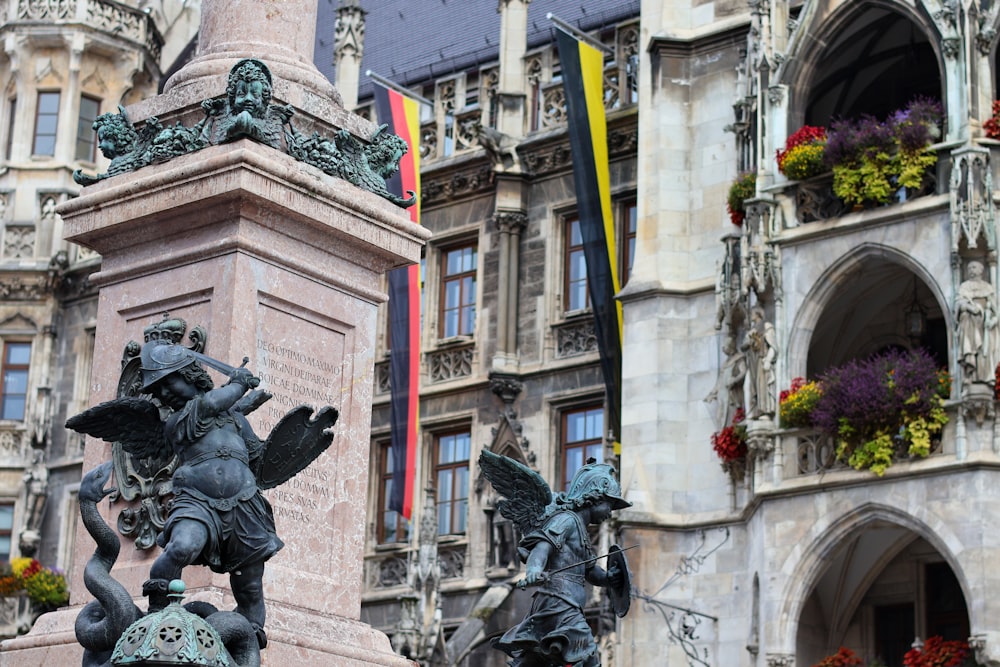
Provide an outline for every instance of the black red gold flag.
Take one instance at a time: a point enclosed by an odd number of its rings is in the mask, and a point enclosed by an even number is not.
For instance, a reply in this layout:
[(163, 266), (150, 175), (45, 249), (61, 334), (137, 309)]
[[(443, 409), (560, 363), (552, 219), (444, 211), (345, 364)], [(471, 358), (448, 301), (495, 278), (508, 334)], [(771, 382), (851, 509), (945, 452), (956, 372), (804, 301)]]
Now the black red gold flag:
[(587, 272), (589, 295), (594, 315), (601, 365), (605, 383), (609, 413), (609, 428), (617, 439), (620, 434), (622, 310), (614, 295), (619, 291), (615, 239), (610, 192), (610, 178), (603, 82), (603, 52), (558, 28), (557, 38), (567, 112), (579, 221)]
[[(407, 519), (411, 519), (418, 446), (419, 365), (420, 345), (420, 272), (418, 264), (392, 270), (389, 274), (390, 372), (391, 398), (390, 406), (392, 470), (393, 475), (388, 508), (401, 513)], [(407, 209), (414, 224), (420, 224), (419, 117), (419, 107), (417, 101), (377, 83), (374, 88), (376, 112), (380, 122), (389, 125), (388, 130), (404, 140), (410, 148), (400, 161), (399, 170), (387, 180), (388, 191), (403, 196), (410, 190), (417, 194), (417, 203)]]

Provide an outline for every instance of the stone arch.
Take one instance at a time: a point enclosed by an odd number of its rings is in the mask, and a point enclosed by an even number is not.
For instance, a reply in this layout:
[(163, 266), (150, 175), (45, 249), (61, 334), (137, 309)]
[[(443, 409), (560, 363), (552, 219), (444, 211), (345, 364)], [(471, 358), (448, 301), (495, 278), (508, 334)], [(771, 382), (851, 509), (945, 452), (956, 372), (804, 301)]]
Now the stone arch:
[[(971, 624), (972, 605), (967, 604), (972, 599), (968, 580), (955, 555), (963, 550), (964, 545), (943, 519), (923, 507), (919, 515), (909, 513), (899, 508), (876, 502), (870, 502), (855, 507), (826, 523), (817, 522), (782, 563), (775, 563), (776, 571), (789, 572), (778, 602), (777, 623), (773, 630), (772, 640), (784, 641), (783, 651), (795, 652), (800, 621), (807, 599), (825, 572), (831, 555), (850, 538), (880, 523), (892, 525), (909, 531), (932, 546), (954, 573), (966, 601)], [(873, 575), (864, 586), (870, 585)]]
[[(792, 321), (787, 346), (786, 361), (789, 377), (806, 376), (810, 349), (818, 323), (826, 310), (834, 301), (842, 289), (863, 273), (865, 266), (873, 262), (882, 262), (894, 265), (914, 276), (928, 290), (947, 323), (952, 321), (949, 301), (945, 296), (937, 279), (919, 262), (909, 255), (889, 246), (878, 243), (862, 243), (830, 265), (818, 278), (806, 294)], [(947, 349), (951, 350), (952, 327), (946, 327), (948, 340)], [(949, 369), (952, 362), (949, 357)]]
[[(830, 57), (828, 47), (847, 30), (852, 28), (856, 20), (871, 10), (895, 13), (919, 29), (932, 48), (940, 85), (938, 96), (942, 101), (947, 99), (944, 59), (940, 45), (941, 31), (922, 1), (913, 6), (890, 0), (869, 0), (862, 2), (835, 0), (818, 0), (806, 3), (799, 18), (799, 24), (790, 39), (785, 57), (777, 70), (773, 83), (787, 85), (789, 93), (788, 108), (788, 132), (804, 124), (809, 98), (814, 89), (817, 77)], [(908, 100), (900, 100), (899, 105), (905, 104)]]

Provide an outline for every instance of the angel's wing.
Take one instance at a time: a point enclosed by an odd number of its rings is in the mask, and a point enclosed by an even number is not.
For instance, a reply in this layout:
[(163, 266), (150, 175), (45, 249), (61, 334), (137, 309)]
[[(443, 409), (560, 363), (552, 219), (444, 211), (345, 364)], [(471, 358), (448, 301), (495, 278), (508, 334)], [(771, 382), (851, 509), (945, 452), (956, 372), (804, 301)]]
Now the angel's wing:
[(163, 423), (158, 409), (154, 403), (147, 399), (138, 397), (123, 397), (102, 403), (68, 419), (66, 423), (66, 428), (111, 442), (119, 442), (125, 451), (140, 458), (158, 457), (170, 453), (164, 434)]
[(286, 414), (272, 430), (260, 458), (254, 462), (255, 474), (260, 488), (264, 490), (273, 488), (283, 483), (304, 469), (324, 451), (329, 447), (333, 438), (332, 428), (336, 422), (339, 414), (335, 407), (322, 407), (314, 416), (312, 407), (301, 405)]
[(515, 522), (523, 535), (530, 532), (540, 523), (547, 507), (552, 501), (551, 489), (539, 474), (517, 461), (508, 457), (499, 455), (484, 449), (478, 459), (484, 474), (499, 494), (505, 498), (498, 503), (498, 508), (503, 516)]

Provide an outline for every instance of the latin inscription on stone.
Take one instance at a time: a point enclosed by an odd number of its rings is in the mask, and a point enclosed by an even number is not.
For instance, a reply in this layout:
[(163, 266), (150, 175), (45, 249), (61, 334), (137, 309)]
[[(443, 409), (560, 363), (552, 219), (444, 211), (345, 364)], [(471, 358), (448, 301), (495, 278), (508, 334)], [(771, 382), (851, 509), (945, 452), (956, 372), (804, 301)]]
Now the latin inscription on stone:
[[(261, 381), (260, 387), (272, 393), (273, 397), (258, 410), (259, 432), (262, 437), (269, 433), (282, 417), (293, 408), (305, 404), (315, 408), (327, 405), (341, 408), (342, 367), (332, 362), (275, 342), (260, 340), (258, 344), (258, 366), (256, 372)], [(322, 513), (331, 506), (331, 471), (313, 464), (284, 484), (266, 492), (278, 523), (291, 521), (306, 526), (317, 524)]]

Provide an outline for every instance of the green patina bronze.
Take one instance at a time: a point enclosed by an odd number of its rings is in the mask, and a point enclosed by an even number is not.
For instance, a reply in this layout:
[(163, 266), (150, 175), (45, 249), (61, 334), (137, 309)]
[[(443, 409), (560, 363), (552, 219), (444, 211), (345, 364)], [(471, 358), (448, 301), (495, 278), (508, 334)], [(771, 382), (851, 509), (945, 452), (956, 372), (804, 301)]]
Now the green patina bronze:
[(291, 105), (271, 105), (273, 88), (270, 71), (264, 63), (255, 59), (243, 59), (230, 70), (225, 97), (206, 100), (200, 105), (206, 116), (190, 128), (179, 123), (165, 128), (155, 116), (147, 119), (141, 129), (137, 130), (122, 107), (115, 113), (102, 114), (94, 122), (101, 152), (111, 163), (106, 173), (90, 176), (77, 169), (72, 176), (79, 185), (89, 185), (106, 178), (130, 172), (208, 147), (246, 138), (282, 151), (296, 159), (383, 197), (400, 206), (408, 207), (417, 201), (414, 192), (403, 198), (386, 190), (385, 180), (395, 172), (408, 147), (402, 139), (379, 126), (369, 142), (363, 142), (342, 128), (329, 138), (316, 132), (304, 136), (290, 123), (295, 112)]
[(147, 615), (134, 622), (118, 640), (110, 660), (110, 665), (194, 665), (210, 667), (235, 667), (236, 663), (228, 652), (217, 630), (202, 618), (188, 611), (180, 604), (185, 588), (183, 581), (175, 580), (170, 583), (171, 603), (162, 610)]

